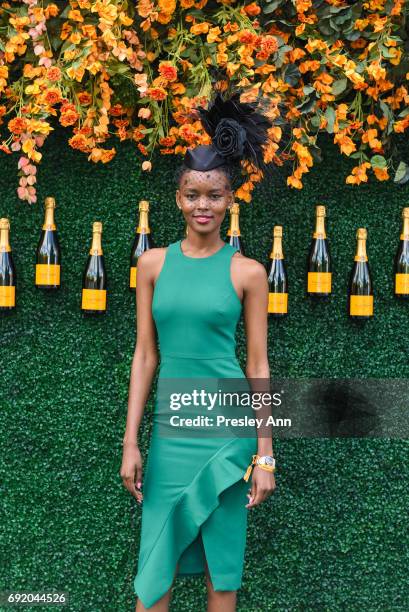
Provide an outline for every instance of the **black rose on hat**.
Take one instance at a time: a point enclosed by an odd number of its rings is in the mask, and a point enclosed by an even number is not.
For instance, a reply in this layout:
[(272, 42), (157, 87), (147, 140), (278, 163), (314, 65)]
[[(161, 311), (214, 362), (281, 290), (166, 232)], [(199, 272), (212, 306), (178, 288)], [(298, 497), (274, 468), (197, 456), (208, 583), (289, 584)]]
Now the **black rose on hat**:
[(214, 135), (212, 139), (214, 145), (218, 151), (223, 156), (229, 156), (233, 158), (242, 156), (244, 151), (244, 146), (247, 137), (245, 128), (234, 119), (227, 118), (223, 118), (217, 124)]

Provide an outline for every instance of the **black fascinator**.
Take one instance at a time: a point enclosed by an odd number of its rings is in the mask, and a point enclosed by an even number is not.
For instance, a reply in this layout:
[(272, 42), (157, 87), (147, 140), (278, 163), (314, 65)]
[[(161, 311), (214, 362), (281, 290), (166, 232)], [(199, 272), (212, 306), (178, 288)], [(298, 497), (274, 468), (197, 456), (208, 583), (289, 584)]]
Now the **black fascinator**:
[(197, 107), (204, 130), (212, 137), (212, 143), (208, 145), (199, 145), (194, 148), (187, 149), (184, 159), (184, 164), (194, 170), (209, 170), (224, 164), (231, 166), (239, 166), (241, 161), (245, 159), (253, 163), (255, 167), (264, 173), (270, 169), (263, 159), (263, 147), (270, 139), (267, 131), (275, 124), (264, 112), (263, 106), (267, 101), (261, 97), (255, 102), (240, 102), (241, 89), (237, 91), (225, 100), (219, 91), (214, 95), (207, 108)]

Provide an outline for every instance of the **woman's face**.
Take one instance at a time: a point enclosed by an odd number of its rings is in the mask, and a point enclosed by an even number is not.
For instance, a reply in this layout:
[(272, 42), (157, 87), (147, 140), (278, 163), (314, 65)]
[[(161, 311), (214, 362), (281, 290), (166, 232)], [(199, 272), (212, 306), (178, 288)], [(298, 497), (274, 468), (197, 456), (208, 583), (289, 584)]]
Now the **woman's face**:
[(234, 203), (234, 196), (230, 186), (228, 178), (223, 171), (216, 168), (208, 171), (187, 170), (183, 174), (180, 183), (179, 188), (176, 192), (176, 201), (182, 212), (189, 227), (200, 233), (208, 233), (220, 226), (225, 216), (227, 207)]

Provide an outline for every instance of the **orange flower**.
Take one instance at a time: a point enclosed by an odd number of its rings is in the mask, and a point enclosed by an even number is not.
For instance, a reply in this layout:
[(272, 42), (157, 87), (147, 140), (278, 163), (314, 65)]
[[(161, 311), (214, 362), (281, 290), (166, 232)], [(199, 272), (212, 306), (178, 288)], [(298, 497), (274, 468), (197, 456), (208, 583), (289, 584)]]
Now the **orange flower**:
[(353, 168), (351, 174), (346, 177), (346, 184), (359, 184), (362, 182), (367, 182), (368, 178), (366, 173), (367, 169), (371, 167), (370, 163), (364, 161), (363, 163)]
[(158, 0), (158, 4), (161, 12), (170, 15), (174, 13), (176, 6), (176, 0)]
[(81, 150), (79, 151), (85, 152), (89, 152), (90, 148), (90, 147), (86, 138), (83, 134), (76, 134), (68, 140), (69, 145), (74, 149)]
[(170, 82), (173, 82), (177, 80), (177, 68), (173, 65), (171, 61), (163, 61), (161, 62), (160, 62), (158, 70), (159, 70), (160, 75)]
[(137, 145), (138, 149), (140, 150), (143, 155), (147, 156), (148, 154), (147, 148), (141, 143), (139, 142)]
[(22, 133), (27, 130), (27, 120), (21, 117), (17, 117), (13, 119), (11, 119), (8, 123), (8, 130), (14, 134), (18, 135)]
[(167, 93), (165, 89), (162, 87), (151, 87), (147, 89), (146, 95), (152, 99), (155, 100), (159, 101), (164, 99), (167, 97)]
[(78, 113), (74, 110), (70, 109), (65, 110), (67, 111), (61, 112), (60, 119), (60, 124), (65, 127), (71, 125), (75, 124), (79, 117)]
[(57, 66), (51, 66), (47, 71), (47, 76), (48, 80), (52, 82), (56, 82), (60, 80), (61, 78), (61, 71), (59, 67)]
[(382, 146), (381, 142), (376, 138), (377, 134), (377, 129), (373, 128), (372, 128), (363, 133), (362, 138), (362, 142), (364, 143), (368, 143), (371, 148), (381, 148)]
[(260, 14), (261, 10), (260, 6), (255, 2), (250, 3), (252, 4), (247, 5), (244, 7), (244, 11), (247, 15), (251, 16), (255, 16), (259, 14)]
[(297, 189), (302, 189), (303, 185), (300, 179), (299, 179), (294, 176), (290, 176), (288, 177), (287, 178), (287, 185), (291, 187), (293, 187)]
[(113, 158), (117, 151), (113, 148), (108, 150), (102, 148), (94, 147), (91, 151), (91, 153), (87, 159), (95, 162), (95, 163), (99, 161), (103, 163), (107, 163)]
[(85, 21), (80, 11), (78, 10), (70, 10), (68, 13), (68, 18), (74, 21), (81, 22)]
[(44, 101), (51, 106), (61, 101), (61, 93), (59, 89), (48, 89), (44, 94)]
[(190, 32), (195, 35), (199, 35), (208, 32), (210, 24), (206, 22), (202, 22), (194, 25), (190, 27)]
[(374, 167), (373, 170), (375, 175), (378, 180), (382, 181), (387, 180), (390, 178), (386, 167), (384, 168)]
[(238, 37), (239, 41), (243, 44), (248, 45), (255, 45), (257, 40), (258, 40), (258, 36), (254, 33), (248, 30), (243, 30), (239, 32)]
[(78, 94), (78, 99), (81, 105), (86, 106), (90, 104), (92, 100), (92, 96), (87, 92), (83, 91)]
[(218, 27), (214, 27), (209, 30), (209, 31), (206, 39), (209, 44), (216, 42), (220, 42), (221, 40), (220, 36), (221, 32), (220, 28)]
[(343, 132), (340, 132), (334, 135), (334, 143), (339, 145), (341, 152), (349, 156), (352, 152), (356, 151), (356, 146), (352, 139)]

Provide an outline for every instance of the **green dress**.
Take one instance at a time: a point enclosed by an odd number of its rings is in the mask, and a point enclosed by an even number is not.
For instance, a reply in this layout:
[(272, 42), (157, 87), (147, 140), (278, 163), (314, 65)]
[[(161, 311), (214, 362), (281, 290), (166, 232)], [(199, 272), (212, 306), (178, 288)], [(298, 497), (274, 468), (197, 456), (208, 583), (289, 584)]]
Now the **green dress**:
[[(204, 574), (204, 555), (207, 561), (214, 590), (237, 590), (241, 585), (246, 538), (248, 491), (249, 483), (242, 479), (257, 449), (257, 437), (233, 435), (229, 437), (212, 436), (196, 437), (187, 432), (185, 437), (160, 434), (157, 392), (151, 439), (143, 477), (143, 494), (141, 534), (137, 574), (134, 581), (134, 591), (147, 609), (155, 604), (171, 586), (178, 563), (178, 575)], [(215, 381), (225, 378), (246, 378), (236, 357), (235, 331), (243, 307), (231, 281), (231, 259), (236, 249), (227, 243), (211, 256), (198, 258), (184, 255), (179, 240), (168, 246), (163, 265), (155, 285), (152, 306), (152, 312), (158, 333), (160, 360), (158, 391), (162, 380), (169, 378), (201, 378)]]

